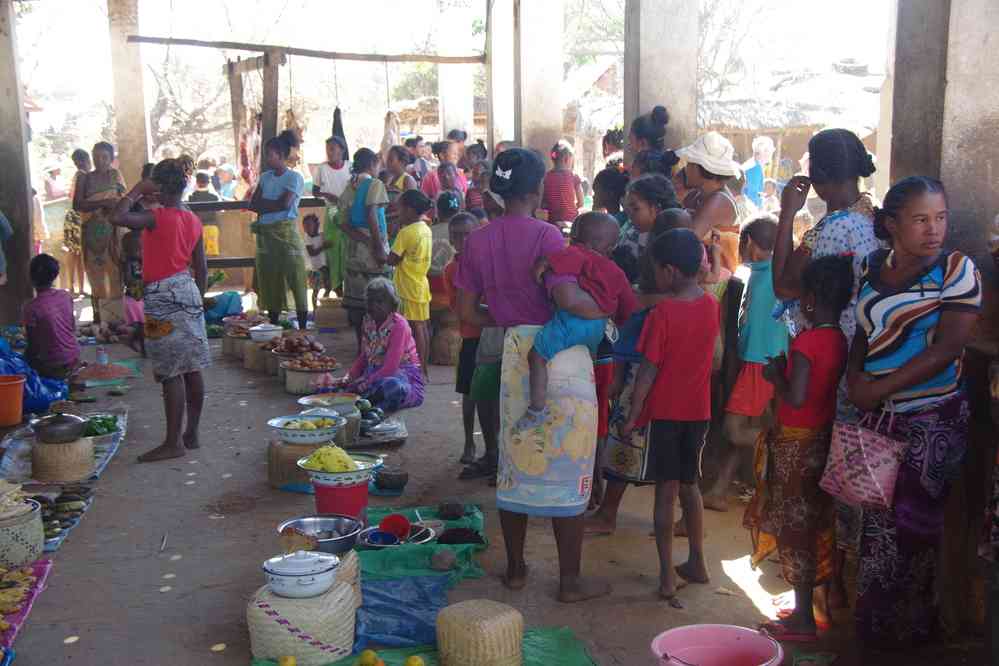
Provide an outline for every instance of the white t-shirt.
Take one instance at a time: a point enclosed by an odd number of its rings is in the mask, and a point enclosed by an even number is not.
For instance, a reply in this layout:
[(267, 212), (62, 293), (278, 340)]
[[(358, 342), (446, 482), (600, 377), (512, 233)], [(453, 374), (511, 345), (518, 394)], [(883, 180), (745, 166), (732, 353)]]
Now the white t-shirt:
[(350, 180), (351, 176), (350, 164), (346, 161), (340, 169), (333, 169), (328, 162), (322, 162), (316, 171), (316, 175), (314, 183), (322, 192), (340, 197), (343, 193)]
[[(326, 255), (325, 251), (321, 251), (315, 255), (307, 253), (311, 266), (313, 270), (319, 270), (326, 266)], [(304, 235), (306, 246), (310, 248), (321, 248), (325, 241), (324, 234), (320, 233), (315, 236)]]

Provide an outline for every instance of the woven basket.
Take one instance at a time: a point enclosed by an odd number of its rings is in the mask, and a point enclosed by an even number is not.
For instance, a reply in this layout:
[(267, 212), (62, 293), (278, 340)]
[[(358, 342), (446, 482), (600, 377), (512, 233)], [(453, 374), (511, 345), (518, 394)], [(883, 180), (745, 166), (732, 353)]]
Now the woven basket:
[(8, 518), (0, 519), (0, 566), (10, 569), (20, 567), (27, 563), (37, 560), (42, 553), (44, 542), (44, 533), (40, 505), (33, 500), (27, 500), (32, 506), (32, 511)]
[(262, 343), (250, 342), (245, 344), (243, 360), (243, 368), (249, 370), (259, 372), (267, 372), (268, 357), (272, 354), (262, 345)]
[(85, 437), (71, 442), (59, 444), (42, 443), (37, 440), (32, 447), (32, 478), (38, 482), (78, 481), (88, 478), (93, 472), (95, 463), (93, 438)]
[(272, 595), (267, 586), (261, 587), (250, 601), (247, 608), (247, 622), (250, 634), (251, 651), (254, 658), (276, 660), (282, 656), (295, 656), (297, 666), (323, 666), (349, 655), (353, 649), (355, 626), (355, 611), (352, 587), (348, 584), (335, 582), (329, 591), (320, 596), (307, 599), (291, 599)]
[(461, 602), (444, 608), (438, 615), (436, 626), (439, 653), (442, 666), (518, 666), (522, 665), (523, 618), (520, 612), (509, 606), (490, 600), (481, 599)]
[(363, 602), (363, 598), (360, 581), (359, 559), (355, 551), (351, 550), (347, 554), (341, 555), (340, 564), (336, 572), (336, 582), (349, 584), (353, 591), (355, 608), (360, 608)]
[(240, 337), (229, 335), (228, 333), (223, 336), (222, 348), (223, 354), (226, 357), (242, 359), (244, 354), (243, 349), (244, 345), (249, 341), (249, 337)]

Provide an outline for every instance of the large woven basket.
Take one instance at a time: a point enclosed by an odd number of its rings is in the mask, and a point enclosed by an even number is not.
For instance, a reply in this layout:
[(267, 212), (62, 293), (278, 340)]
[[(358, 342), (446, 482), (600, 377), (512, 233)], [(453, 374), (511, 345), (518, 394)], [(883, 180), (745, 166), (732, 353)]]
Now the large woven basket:
[(250, 341), (244, 345), (243, 367), (248, 370), (259, 372), (267, 372), (268, 357), (271, 355), (269, 350), (265, 348), (263, 343)]
[(510, 606), (489, 600), (482, 599), (460, 602), (444, 608), (438, 615), (436, 629), (441, 666), (518, 666), (522, 665), (523, 618), (520, 612)]
[(335, 582), (329, 591), (320, 596), (307, 599), (282, 598), (272, 594), (267, 586), (261, 587), (250, 601), (247, 608), (247, 621), (250, 634), (251, 651), (254, 658), (276, 660), (283, 656), (295, 656), (297, 666), (323, 666), (349, 655), (353, 649), (355, 626), (355, 609), (352, 587), (345, 583)]
[(26, 500), (32, 507), (30, 511), (12, 517), (0, 519), (0, 566), (10, 569), (20, 567), (27, 563), (35, 561), (42, 554), (44, 543), (44, 533), (40, 507), (39, 503), (33, 500)]
[(355, 608), (360, 608), (363, 602), (363, 596), (361, 590), (359, 560), (356, 551), (352, 550), (340, 557), (340, 564), (336, 571), (335, 581), (351, 585), (354, 593), (354, 600)]
[(32, 479), (41, 482), (70, 482), (83, 480), (91, 476), (95, 465), (94, 442), (92, 437), (84, 437), (71, 442), (58, 444), (44, 443), (36, 440), (32, 446)]

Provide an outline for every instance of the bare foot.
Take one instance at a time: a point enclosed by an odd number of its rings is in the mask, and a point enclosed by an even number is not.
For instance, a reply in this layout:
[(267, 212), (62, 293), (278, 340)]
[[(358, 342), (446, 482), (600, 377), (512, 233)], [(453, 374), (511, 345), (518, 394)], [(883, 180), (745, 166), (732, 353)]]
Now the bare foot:
[(502, 584), (509, 589), (515, 591), (523, 589), (526, 585), (527, 580), (528, 568), (526, 564), (521, 568), (509, 567), (506, 573), (501, 578)]
[(572, 603), (584, 601), (606, 595), (610, 593), (611, 589), (610, 585), (604, 581), (576, 578), (570, 581), (566, 580), (561, 581), (558, 597), (558, 600), (563, 603)]
[(604, 519), (598, 513), (584, 518), (584, 536), (608, 536), (614, 534), (617, 525)]
[(703, 505), (705, 509), (707, 509), (719, 512), (727, 512), (729, 509), (727, 497), (721, 495), (707, 494), (703, 496)]
[(140, 463), (153, 462), (177, 458), (185, 456), (185, 449), (181, 446), (164, 444), (137, 457)]
[(693, 564), (689, 561), (675, 567), (674, 568), (677, 574), (684, 579), (692, 583), (699, 584), (706, 584), (710, 582), (710, 578), (706, 566), (702, 563), (699, 565)]
[(193, 450), (199, 449), (200, 447), (199, 439), (197, 433), (189, 434), (185, 433), (183, 436), (183, 442), (186, 449)]
[(673, 587), (665, 586), (660, 586), (658, 593), (659, 598), (667, 602), (669, 606), (675, 609), (684, 609), (684, 604), (677, 598), (676, 593), (682, 586), (678, 586)]

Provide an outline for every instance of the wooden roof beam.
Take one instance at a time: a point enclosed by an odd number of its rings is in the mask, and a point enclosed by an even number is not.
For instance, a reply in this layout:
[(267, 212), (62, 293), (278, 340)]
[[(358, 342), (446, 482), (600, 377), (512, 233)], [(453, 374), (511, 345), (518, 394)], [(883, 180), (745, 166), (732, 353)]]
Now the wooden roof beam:
[(426, 62), (440, 64), (485, 64), (485, 54), (478, 54), (458, 56), (445, 56), (426, 54), (366, 54), (326, 51), (283, 46), (225, 41), (213, 41), (179, 38), (130, 35), (127, 41), (131, 43), (143, 43), (165, 45), (188, 46), (260, 52), (280, 52), (284, 54), (325, 59), (352, 61), (383, 62)]

